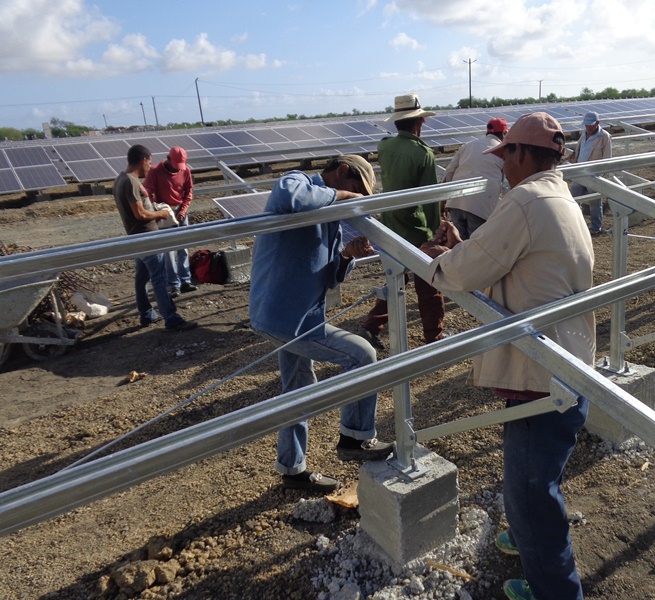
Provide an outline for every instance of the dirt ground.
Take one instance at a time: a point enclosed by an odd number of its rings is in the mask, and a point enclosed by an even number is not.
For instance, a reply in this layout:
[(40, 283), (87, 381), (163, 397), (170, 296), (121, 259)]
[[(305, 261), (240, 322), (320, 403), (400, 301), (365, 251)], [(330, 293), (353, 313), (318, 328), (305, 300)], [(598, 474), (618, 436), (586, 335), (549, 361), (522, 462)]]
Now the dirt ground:
[[(269, 436), (0, 539), (0, 598), (64, 600), (96, 598), (273, 599), (318, 597), (311, 580), (324, 557), (317, 549), (316, 536), (325, 535), (332, 543), (357, 527), (357, 511), (341, 509), (334, 523), (308, 523), (292, 517), (300, 492), (283, 490), (274, 468), (276, 436)], [(182, 316), (199, 321), (197, 330), (173, 335), (157, 325), (142, 329), (134, 306), (132, 262), (124, 262), (88, 269), (83, 272), (115, 304), (108, 316), (88, 321), (78, 344), (62, 357), (35, 363), (16, 348), (0, 372), (0, 443), (2, 448), (0, 492), (52, 474), (268, 352), (271, 348), (248, 328), (247, 284), (206, 285), (177, 299)], [(581, 515), (571, 532), (587, 599), (655, 599), (655, 476), (646, 456), (609, 453), (598, 438), (584, 432), (570, 462), (564, 486), (569, 512)], [(110, 196), (63, 198), (0, 211), (0, 242), (36, 248), (122, 234)], [(213, 390), (120, 444), (123, 448), (266, 399), (281, 391), (275, 359), (269, 359), (245, 374)], [(462, 507), (480, 505), (482, 498), (502, 492), (501, 427), (494, 426), (428, 443), (428, 447), (458, 466)], [(467, 363), (413, 381), (414, 416), (418, 428), (500, 407), (489, 391), (471, 389), (464, 384)], [(334, 450), (338, 434), (338, 415), (332, 411), (311, 423), (308, 465), (349, 483), (357, 478), (357, 464), (338, 462)], [(495, 583), (488, 589), (466, 585), (474, 600), (500, 599), (503, 579), (522, 576), (519, 562), (490, 548), (472, 570), (492, 574)], [(357, 269), (341, 290), (345, 307), (384, 282), (378, 264)], [(651, 332), (653, 293), (629, 301), (628, 326), (631, 337)], [(630, 245), (629, 271), (652, 266), (653, 239), (635, 238)], [(597, 284), (611, 277), (610, 236), (595, 238)], [(393, 438), (393, 409), (390, 391), (380, 395), (378, 418), (379, 438)], [(407, 306), (411, 348), (421, 344), (417, 304), (410, 286)], [(457, 332), (475, 326), (475, 322), (452, 303), (448, 303), (447, 326)], [(199, 195), (190, 214), (192, 222), (218, 218), (209, 198)], [(609, 310), (598, 312), (599, 357), (608, 352)], [(655, 368), (655, 343), (637, 348), (627, 360)], [(340, 326), (354, 329), (370, 305), (365, 304), (341, 317)], [(655, 222), (647, 221), (630, 231), (651, 238), (655, 235)], [(142, 380), (120, 385), (131, 370), (148, 374)], [(330, 366), (318, 366), (321, 379), (337, 372)], [(494, 533), (504, 526), (501, 515), (494, 515)]]

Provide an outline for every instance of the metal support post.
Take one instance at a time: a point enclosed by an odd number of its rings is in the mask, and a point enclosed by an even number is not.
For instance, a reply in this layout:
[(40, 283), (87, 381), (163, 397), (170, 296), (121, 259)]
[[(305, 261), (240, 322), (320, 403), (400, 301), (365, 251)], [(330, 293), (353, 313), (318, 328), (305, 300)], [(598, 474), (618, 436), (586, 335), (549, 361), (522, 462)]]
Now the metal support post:
[[(612, 242), (613, 248), (612, 277), (613, 281), (627, 275), (628, 234), (628, 217), (635, 211), (629, 207), (609, 199), (608, 201), (614, 217), (612, 232), (613, 238)], [(611, 305), (610, 344), (610, 356), (604, 358), (603, 368), (617, 374), (629, 374), (629, 368), (625, 360), (625, 322), (626, 300), (621, 300)]]
[[(405, 268), (402, 264), (382, 252), (381, 259), (386, 277), (390, 354), (395, 355), (400, 355), (408, 350), (406, 312)], [(411, 408), (410, 383), (406, 381), (392, 387), (394, 403), (396, 446), (396, 452), (394, 458), (390, 460), (391, 464), (410, 477), (415, 477), (419, 475), (419, 470), (414, 459), (414, 450), (416, 439), (413, 433), (413, 420)]]

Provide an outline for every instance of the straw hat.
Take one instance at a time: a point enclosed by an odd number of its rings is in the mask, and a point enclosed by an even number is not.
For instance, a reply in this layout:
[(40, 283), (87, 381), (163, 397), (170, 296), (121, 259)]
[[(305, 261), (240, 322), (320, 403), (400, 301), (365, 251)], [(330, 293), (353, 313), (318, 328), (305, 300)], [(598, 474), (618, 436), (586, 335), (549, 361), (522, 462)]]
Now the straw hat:
[(409, 94), (395, 97), (394, 109), (394, 113), (384, 121), (393, 122), (412, 118), (432, 116), (436, 114), (435, 112), (422, 110), (416, 94)]

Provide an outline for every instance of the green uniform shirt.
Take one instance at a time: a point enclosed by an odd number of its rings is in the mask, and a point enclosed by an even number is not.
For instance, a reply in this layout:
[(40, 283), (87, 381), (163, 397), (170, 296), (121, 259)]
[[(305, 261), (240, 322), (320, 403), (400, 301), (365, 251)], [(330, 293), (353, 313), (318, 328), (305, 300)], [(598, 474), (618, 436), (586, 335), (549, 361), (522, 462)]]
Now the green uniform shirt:
[[(383, 192), (395, 191), (424, 186), (438, 183), (437, 179), (434, 154), (431, 148), (417, 136), (405, 131), (399, 131), (397, 136), (382, 139), (378, 146), (378, 159), (381, 169)], [(420, 206), (410, 207), (382, 213), (381, 220), (383, 224), (415, 246), (419, 246), (424, 242), (432, 239), (434, 232), (440, 226), (440, 217), (439, 202)]]

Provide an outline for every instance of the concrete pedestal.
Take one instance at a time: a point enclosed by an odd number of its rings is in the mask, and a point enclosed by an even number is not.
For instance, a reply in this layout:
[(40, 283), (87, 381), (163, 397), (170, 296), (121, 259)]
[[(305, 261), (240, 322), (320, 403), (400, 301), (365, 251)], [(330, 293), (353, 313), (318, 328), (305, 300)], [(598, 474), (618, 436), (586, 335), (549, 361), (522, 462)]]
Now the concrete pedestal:
[(456, 531), (459, 506), (458, 500), (457, 471), (455, 465), (418, 445), (415, 454), (416, 459), (428, 470), (426, 474), (413, 480), (407, 477), (387, 462), (371, 461), (362, 465), (358, 484), (359, 508), (361, 516), (360, 526), (388, 555), (394, 563), (405, 564), (453, 538)]
[[(614, 383), (651, 408), (655, 408), (655, 369), (642, 365), (628, 364), (630, 373), (623, 375), (612, 373), (601, 368), (603, 363), (599, 363), (598, 370)], [(590, 402), (589, 414), (585, 428), (590, 432), (600, 436), (604, 439), (618, 445), (634, 435), (634, 433), (628, 430), (621, 424)]]
[(252, 258), (250, 248), (243, 246), (238, 246), (235, 248), (226, 248), (224, 252), (228, 270), (228, 282), (245, 283), (250, 281)]

